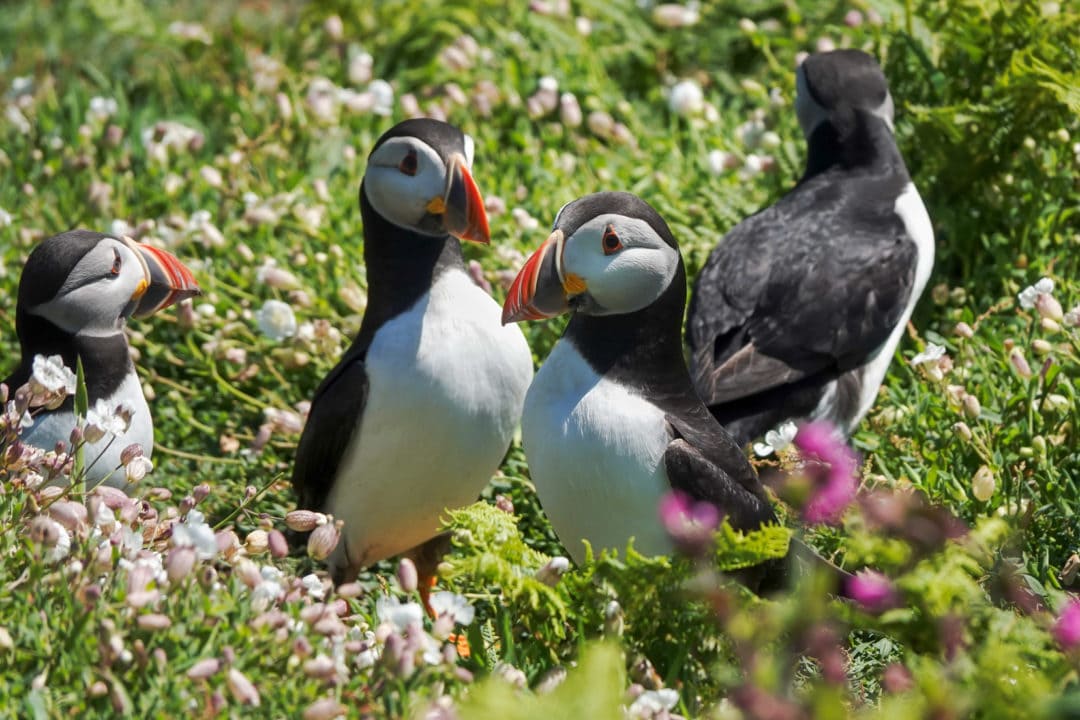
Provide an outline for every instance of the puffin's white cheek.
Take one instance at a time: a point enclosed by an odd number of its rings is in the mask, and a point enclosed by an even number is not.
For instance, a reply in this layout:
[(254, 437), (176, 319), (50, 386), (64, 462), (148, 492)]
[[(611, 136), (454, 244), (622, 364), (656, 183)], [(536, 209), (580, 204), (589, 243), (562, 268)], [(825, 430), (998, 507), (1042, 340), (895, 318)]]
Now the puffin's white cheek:
[(414, 176), (405, 175), (395, 168), (381, 168), (369, 171), (364, 187), (369, 202), (380, 215), (396, 225), (408, 228), (412, 228), (421, 221), (427, 212), (427, 205), (433, 197), (442, 197), (444, 188), (444, 182), (437, 169), (429, 166)]
[(613, 258), (604, 272), (589, 282), (589, 292), (600, 306), (611, 313), (628, 313), (640, 310), (654, 302), (667, 288), (674, 272), (674, 265), (662, 250), (637, 249), (624, 251)]

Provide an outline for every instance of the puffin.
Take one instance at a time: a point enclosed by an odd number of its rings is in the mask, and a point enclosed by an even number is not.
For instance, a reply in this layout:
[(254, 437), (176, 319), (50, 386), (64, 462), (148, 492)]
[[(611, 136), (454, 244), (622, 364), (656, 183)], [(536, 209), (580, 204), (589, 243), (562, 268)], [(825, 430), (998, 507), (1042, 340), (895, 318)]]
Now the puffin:
[(930, 276), (935, 253), (932, 223), (898, 149), (893, 132), (894, 105), (884, 73), (874, 57), (859, 50), (847, 49), (811, 54), (798, 68), (795, 108), (808, 147), (805, 171), (795, 186), (777, 202), (736, 225), (713, 250), (694, 284), (687, 320), (691, 370), (695, 387), (713, 414), (742, 445), (790, 421), (827, 420), (848, 437), (871, 408), (915, 306)]
[[(201, 291), (190, 270), (168, 251), (126, 238), (78, 228), (49, 237), (32, 250), (21, 273), (17, 296), (16, 331), (22, 353), (17, 368), (3, 381), (12, 392), (31, 380), (35, 356), (59, 356), (72, 373), (81, 359), (90, 408), (103, 407), (110, 413), (122, 407), (131, 416), (126, 432), (120, 435), (107, 434), (85, 446), (87, 485), (106, 484), (128, 490), (125, 473), (119, 471), (123, 450), (134, 443), (140, 446), (145, 457), (153, 456), (153, 422), (123, 331), (128, 318), (142, 319)], [(67, 443), (76, 424), (74, 398), (69, 396), (59, 408), (32, 413), (33, 423), (20, 435), (23, 443), (48, 450)]]
[(491, 238), (483, 200), (471, 174), (474, 140), (452, 125), (431, 118), (405, 120), (382, 135), (371, 150), (359, 193), (369, 300), (356, 338), (316, 391), (297, 449), (292, 482), (300, 508), (326, 513), (343, 522), (340, 540), (326, 561), (332, 578), (337, 583), (353, 580), (361, 570), (381, 560), (410, 551), (431, 555), (421, 546), (437, 537), (445, 511), (474, 502), (499, 466), (511, 442), (533, 373), (532, 354), (519, 328), (502, 326), (499, 304), (470, 278), (463, 258), (461, 241), (489, 244)]
[(766, 493), (740, 446), (711, 414), (695, 392), (683, 353), (682, 322), (686, 299), (686, 273), (678, 246), (665, 220), (640, 197), (627, 192), (600, 192), (575, 200), (559, 210), (552, 233), (528, 259), (511, 285), (503, 310), (503, 323), (544, 319), (569, 312), (570, 321), (529, 387), (522, 416), (522, 441), (532, 479), (544, 511), (570, 556), (580, 564), (586, 555), (585, 540), (596, 554), (605, 549), (624, 550), (632, 537), (635, 550), (646, 555), (669, 554), (675, 549), (658, 516), (662, 496), (676, 490), (696, 501), (714, 503), (736, 530), (752, 530), (777, 520)]

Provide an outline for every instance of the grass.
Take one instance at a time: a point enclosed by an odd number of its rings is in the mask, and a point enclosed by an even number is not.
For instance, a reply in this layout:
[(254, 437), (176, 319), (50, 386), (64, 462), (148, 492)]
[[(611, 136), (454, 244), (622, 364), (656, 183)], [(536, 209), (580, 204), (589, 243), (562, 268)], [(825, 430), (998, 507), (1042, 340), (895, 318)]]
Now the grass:
[[(122, 542), (103, 556), (83, 527), (64, 563), (46, 563), (32, 529), (42, 498), (19, 488), (17, 468), (5, 466), (8, 490), (0, 496), (0, 629), (0, 706), (15, 716), (237, 714), (296, 716), (327, 697), (359, 716), (409, 716), (453, 704), (461, 717), (605, 716), (615, 699), (664, 684), (679, 691), (679, 713), (724, 716), (764, 717), (759, 695), (806, 716), (1064, 717), (1078, 662), (1058, 651), (1048, 630), (1065, 596), (1068, 560), (1080, 549), (1080, 404), (1077, 400), (1080, 332), (1017, 305), (1017, 292), (1048, 275), (1066, 312), (1080, 302), (1078, 31), (1080, 15), (1067, 4), (973, 0), (841, 5), (824, 2), (708, 2), (693, 27), (664, 29), (634, 2), (577, 1), (567, 18), (498, 2), (148, 3), (81, 0), (65, 3), (16, 2), (0, 6), (4, 118), (0, 120), (0, 206), (12, 219), (0, 229), (0, 323), (6, 371), (15, 359), (14, 304), (19, 268), (36, 240), (71, 227), (126, 228), (164, 243), (192, 266), (206, 293), (191, 313), (173, 311), (130, 328), (155, 415), (157, 448), (136, 516), (97, 529), (106, 535), (140, 527), (147, 547), (172, 552), (154, 530), (204, 483), (210, 492), (199, 504), (227, 550), (180, 579), (136, 587), (124, 565), (138, 555)], [(939, 253), (933, 278), (874, 410), (852, 442), (865, 455), (864, 485), (888, 492), (916, 487), (971, 526), (970, 540), (921, 550), (900, 535), (886, 537), (857, 509), (840, 528), (814, 532), (812, 541), (851, 568), (871, 565), (891, 575), (905, 606), (877, 616), (830, 605), (810, 585), (784, 601), (748, 599), (683, 559), (605, 558), (568, 573), (553, 588), (533, 576), (561, 548), (539, 510), (519, 446), (513, 447), (484, 499), (510, 498), (517, 518), (481, 506), (453, 517), (457, 542), (440, 581), (475, 604), (468, 657), (426, 663), (411, 673), (378, 637), (377, 596), (405, 597), (388, 565), (362, 578), (356, 596), (327, 595), (348, 629), (315, 616), (316, 594), (297, 579), (319, 569), (309, 558), (271, 558), (257, 541), (235, 548), (257, 530), (281, 529), (291, 502), (287, 480), (297, 433), (275, 416), (308, 399), (358, 326), (365, 302), (362, 233), (356, 197), (368, 147), (397, 118), (407, 93), (476, 137), (475, 177), (487, 199), (501, 198), (508, 211), (492, 214), (492, 246), (466, 249), (496, 288), (515, 270), (566, 201), (600, 188), (633, 190), (654, 204), (671, 224), (693, 274), (727, 229), (789, 188), (801, 173), (802, 143), (792, 108), (795, 54), (825, 42), (867, 48), (882, 58), (898, 106), (897, 138), (935, 223)], [(362, 92), (361, 52), (371, 54), (371, 76), (392, 82), (396, 95), (392, 118), (338, 107), (323, 118), (310, 87), (318, 76)], [(546, 74), (578, 99), (587, 121), (575, 127), (554, 110), (530, 117), (527, 103)], [(312, 333), (276, 343), (260, 333), (254, 315), (271, 298), (288, 302)], [(699, 82), (716, 116), (684, 117), (668, 108), (666, 89), (683, 77)], [(259, 566), (280, 567), (285, 598), (275, 606), (253, 603)], [(773, 158), (767, 172), (709, 169), (713, 150)], [(523, 326), (539, 362), (558, 336), (559, 323)], [(946, 347), (952, 370), (906, 362), (931, 342)], [(505, 685), (541, 686), (581, 659), (560, 692), (525, 696)], [(166, 121), (192, 128), (192, 136), (160, 155)], [(976, 499), (971, 481), (984, 465), (996, 484), (988, 500)], [(846, 670), (840, 687), (822, 669), (840, 645)], [(887, 666), (903, 666), (913, 689), (900, 693), (884, 673)], [(110, 118), (89, 117), (93, 97), (116, 100)], [(761, 146), (744, 125), (752, 119), (777, 135)], [(198, 22), (209, 41), (184, 35), (176, 21)], [(188, 671), (208, 658), (221, 664), (208, 678)], [(260, 705), (254, 707), (236, 672), (254, 682)], [(383, 657), (370, 668), (357, 660), (374, 647)], [(325, 22), (334, 14), (343, 22), (340, 37)], [(862, 10), (863, 23), (844, 23), (851, 9)], [(592, 646), (603, 634), (620, 649)], [(268, 260), (292, 278), (266, 273)]]

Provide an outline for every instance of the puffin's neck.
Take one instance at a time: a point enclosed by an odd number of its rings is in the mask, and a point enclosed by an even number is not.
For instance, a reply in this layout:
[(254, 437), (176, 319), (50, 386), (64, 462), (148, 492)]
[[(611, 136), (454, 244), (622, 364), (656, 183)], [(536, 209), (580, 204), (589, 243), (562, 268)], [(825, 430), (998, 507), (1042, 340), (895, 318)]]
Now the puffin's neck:
[(671, 387), (690, 382), (682, 347), (681, 329), (686, 298), (686, 276), (681, 258), (674, 277), (662, 295), (650, 305), (634, 313), (598, 316), (575, 314), (570, 321), (564, 334), (564, 339), (570, 340), (598, 375), (626, 379), (632, 378), (639, 385)]
[(110, 397), (118, 388), (128, 374), (134, 371), (126, 339), (120, 327), (115, 334), (103, 336), (91, 336), (69, 333), (43, 318), (18, 308), (16, 322), (21, 351), (20, 365), (8, 380), (11, 391), (29, 380), (34, 356), (39, 355), (49, 356), (60, 355), (65, 365), (74, 371), (77, 365), (77, 359), (82, 359), (89, 402)]
[(808, 154), (805, 172), (800, 183), (834, 167), (851, 170), (857, 169), (907, 172), (893, 135), (884, 121), (872, 113), (859, 109), (841, 108), (833, 113), (813, 131), (807, 141)]
[(367, 199), (362, 186), (360, 192), (360, 202), (364, 233), (364, 253), (368, 282), (368, 302), (358, 338), (370, 339), (383, 323), (412, 307), (431, 287), (440, 274), (451, 269), (466, 269), (460, 242), (449, 235), (434, 237), (407, 230), (391, 223), (374, 210)]

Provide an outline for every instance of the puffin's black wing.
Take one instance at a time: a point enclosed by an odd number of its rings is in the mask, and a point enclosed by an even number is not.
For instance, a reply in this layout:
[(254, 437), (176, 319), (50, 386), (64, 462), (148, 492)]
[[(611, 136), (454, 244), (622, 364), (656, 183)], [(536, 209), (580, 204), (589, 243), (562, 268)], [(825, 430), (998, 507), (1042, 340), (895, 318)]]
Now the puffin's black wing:
[(776, 517), (758, 478), (732, 437), (710, 417), (704, 406), (700, 406), (701, 418), (682, 418), (666, 415), (672, 440), (664, 453), (665, 468), (671, 486), (698, 501), (707, 501), (717, 506), (725, 515), (734, 528), (742, 530), (755, 529), (766, 523), (776, 522)]
[(689, 321), (695, 385), (708, 406), (726, 402), (806, 378), (822, 371), (840, 372), (863, 364), (887, 339), (903, 312), (911, 293), (918, 252), (890, 203), (858, 205), (860, 197), (879, 197), (878, 193), (809, 182), (777, 203), (736, 227), (710, 257), (696, 284)]
[(364, 361), (365, 349), (351, 347), (336, 367), (330, 372), (317, 389), (297, 450), (292, 479), (292, 484), (297, 495), (299, 508), (322, 511), (335, 479), (346, 449), (359, 428), (360, 419), (366, 404), (369, 387)]

